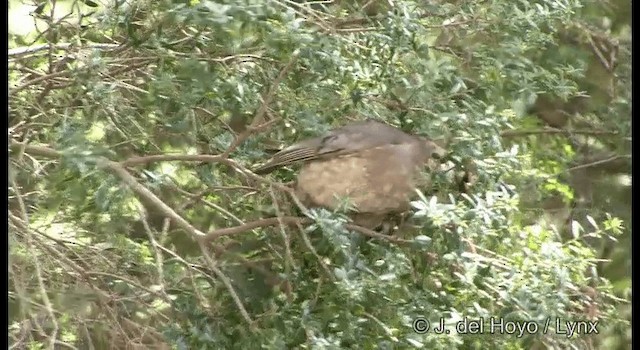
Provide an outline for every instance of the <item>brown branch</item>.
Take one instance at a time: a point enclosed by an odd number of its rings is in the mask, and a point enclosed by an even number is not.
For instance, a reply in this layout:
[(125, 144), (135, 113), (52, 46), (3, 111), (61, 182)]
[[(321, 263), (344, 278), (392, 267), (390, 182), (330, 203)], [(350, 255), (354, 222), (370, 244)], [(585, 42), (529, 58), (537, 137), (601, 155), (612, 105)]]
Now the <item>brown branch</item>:
[(279, 224), (280, 222), (287, 225), (294, 225), (298, 223), (304, 224), (312, 222), (312, 220), (307, 218), (287, 216), (285, 217), (274, 217), (256, 220), (242, 225), (214, 230), (204, 236), (203, 241), (210, 242), (220, 237), (237, 234), (252, 230), (256, 228), (273, 226)]
[(587, 135), (615, 135), (620, 134), (616, 131), (596, 130), (575, 130), (553, 129), (534, 129), (530, 130), (506, 130), (501, 132), (499, 136), (506, 137), (513, 137), (533, 135), (544, 134), (557, 134), (570, 135), (574, 134)]
[(583, 164), (578, 165), (567, 169), (566, 171), (573, 171), (585, 168), (596, 166), (602, 164), (611, 162), (624, 158), (631, 158), (631, 155), (614, 155), (616, 156), (609, 157), (605, 159), (602, 159), (593, 161)]
[(60, 72), (55, 72), (50, 74), (44, 75), (29, 81), (14, 89), (11, 89), (10, 93), (11, 95), (15, 94), (32, 85), (51, 79), (64, 76), (70, 74), (70, 71), (58, 71)]
[(163, 154), (159, 155), (151, 155), (147, 156), (133, 157), (119, 163), (124, 167), (143, 165), (154, 162), (186, 161), (191, 162), (220, 162), (224, 160), (221, 156), (217, 155), (196, 155), (174, 154)]
[(369, 23), (374, 23), (374, 21), (379, 20), (384, 18), (382, 17), (377, 18), (375, 17), (361, 17), (359, 18), (353, 18), (344, 20), (336, 21), (333, 23), (333, 27), (337, 29), (338, 30), (346, 27), (353, 26), (360, 26)]
[(338, 33), (352, 33), (367, 32), (381, 30), (381, 28), (375, 27), (357, 27), (355, 28), (344, 28), (336, 29), (334, 30)]
[(595, 53), (599, 60), (602, 65), (607, 71), (612, 72), (612, 66), (604, 56), (601, 49), (597, 46), (593, 39), (591, 35), (587, 34), (587, 39), (590, 45), (593, 52)]
[(144, 186), (139, 183), (134, 176), (133, 176), (118, 163), (103, 158), (98, 160), (98, 166), (106, 168), (119, 177), (137, 194), (151, 203), (161, 212), (167, 217), (171, 218), (179, 226), (189, 233), (196, 240), (199, 238), (204, 236), (204, 233), (197, 229), (173, 210), (172, 208), (167, 205), (154, 194)]
[(201, 250), (204, 258), (207, 263), (208, 267), (212, 270), (218, 279), (222, 281), (225, 286), (230, 294), (234, 302), (238, 308), (242, 316), (249, 325), (251, 331), (255, 332), (257, 331), (257, 327), (255, 323), (244, 306), (239, 296), (236, 292), (231, 281), (223, 272), (219, 267), (217, 263), (212, 256), (213, 256), (209, 250), (208, 245), (204, 241), (200, 240), (198, 243)]
[(380, 240), (384, 240), (395, 243), (404, 244), (413, 244), (415, 241), (407, 240), (379, 233), (367, 228), (353, 224), (348, 223), (344, 225), (346, 228), (357, 232), (368, 237)]
[[(304, 19), (308, 22), (312, 23), (320, 27), (325, 31), (331, 31), (330, 23), (328, 23), (327, 17), (327, 13), (312, 9), (311, 7), (307, 6), (309, 4), (302, 4), (295, 1), (289, 0), (282, 0), (283, 4), (279, 1), (275, 1), (274, 3), (294, 12)], [(312, 17), (315, 21), (311, 21)]]
[(304, 245), (308, 250), (316, 259), (318, 263), (325, 275), (330, 281), (335, 282), (336, 280), (334, 273), (329, 268), (323, 258), (319, 255), (317, 251), (313, 246), (308, 234), (299, 222), (296, 226), (297, 226), (299, 234), (303, 241)]
[(115, 77), (123, 73), (129, 72), (147, 66), (154, 61), (151, 60), (153, 59), (145, 59), (143, 62), (135, 64), (129, 64), (119, 68), (114, 69), (106, 74), (103, 74), (106, 76), (111, 78), (116, 79)]
[[(310, 219), (302, 217), (284, 216), (286, 217), (274, 217), (256, 220), (242, 225), (227, 228), (217, 229), (212, 231), (202, 238), (202, 241), (207, 242), (211, 242), (220, 237), (242, 233), (258, 228), (273, 226), (281, 223), (287, 225), (308, 224), (314, 221)], [(399, 238), (382, 234), (358, 225), (348, 223), (343, 226), (348, 229), (369, 237), (381, 240), (385, 240), (396, 243), (409, 244), (413, 243), (413, 241)]]
[[(49, 50), (52, 45), (54, 49), (63, 50), (67, 50), (77, 46), (77, 44), (73, 43), (59, 43), (55, 44), (45, 44), (13, 48), (8, 50), (8, 57), (18, 56), (22, 56), (36, 53), (36, 52), (45, 50)], [(81, 46), (81, 48), (96, 49), (107, 50), (111, 50), (119, 47), (119, 44), (112, 44), (92, 43)]]
[(477, 22), (475, 23), (481, 24), (482, 22), (475, 18), (472, 18), (472, 19), (453, 22), (440, 24), (441, 25), (426, 25), (423, 27), (432, 29), (433, 28), (443, 28), (457, 26), (461, 26), (467, 24)]
[(252, 180), (273, 186), (279, 190), (284, 191), (292, 195), (293, 195), (292, 190), (282, 183), (271, 181), (264, 177), (258, 175), (231, 159), (225, 158), (221, 155), (185, 155), (176, 154), (172, 155), (155, 155), (136, 157), (130, 158), (119, 163), (124, 167), (145, 164), (152, 162), (169, 161), (183, 161), (206, 162), (218, 162), (226, 165), (234, 169), (241, 174)]
[[(34, 255), (34, 259), (33, 263), (35, 275), (39, 292), (42, 296), (42, 300), (46, 311), (50, 318), (53, 325), (53, 329), (51, 335), (52, 339), (56, 338), (59, 328), (59, 324), (54, 314), (54, 308), (50, 298), (48, 297), (45, 285), (45, 279), (43, 275), (40, 260), (37, 255)], [(15, 180), (15, 176), (12, 176), (10, 182), (18, 202), (21, 214), (21, 218), (14, 217), (15, 222), (22, 220), (23, 228), (25, 232), (27, 249), (32, 250), (35, 240), (35, 236), (30, 228), (30, 223), (26, 207), (19, 187)], [(12, 217), (11, 213), (8, 214)]]
[[(255, 324), (242, 304), (233, 287), (230, 280), (223, 274), (221, 270), (217, 268), (215, 262), (211, 257), (210, 252), (201, 244), (201, 248), (205, 257), (208, 257), (207, 262), (212, 271), (219, 277), (225, 280), (225, 285), (231, 293), (232, 297), (241, 311), (242, 315), (251, 326), (253, 331), (255, 328)], [(208, 279), (215, 281), (215, 278), (201, 268), (207, 267), (205, 266), (198, 266), (187, 261), (176, 253), (169, 249), (158, 244), (159, 249), (169, 254), (188, 269), (203, 275)], [(239, 255), (238, 257), (244, 265), (268, 276), (272, 275), (269, 271)], [(217, 252), (224, 250), (224, 248), (216, 246), (211, 247)], [(196, 294), (198, 294), (197, 288), (193, 287), (196, 289)], [(271, 277), (279, 278), (276, 275)], [(213, 261), (213, 266), (210, 265)]]

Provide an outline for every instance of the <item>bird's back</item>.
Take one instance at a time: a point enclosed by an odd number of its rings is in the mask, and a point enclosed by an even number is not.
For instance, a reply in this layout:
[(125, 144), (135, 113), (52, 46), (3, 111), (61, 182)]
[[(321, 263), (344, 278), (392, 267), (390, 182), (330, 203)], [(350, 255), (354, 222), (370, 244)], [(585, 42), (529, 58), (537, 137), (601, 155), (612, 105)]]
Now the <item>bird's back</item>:
[(371, 119), (363, 121), (355, 122), (332, 130), (325, 135), (300, 141), (275, 154), (269, 161), (254, 171), (258, 174), (266, 174), (284, 165), (321, 158), (333, 157), (360, 152), (364, 150), (391, 144), (415, 143), (417, 138), (389, 125)]

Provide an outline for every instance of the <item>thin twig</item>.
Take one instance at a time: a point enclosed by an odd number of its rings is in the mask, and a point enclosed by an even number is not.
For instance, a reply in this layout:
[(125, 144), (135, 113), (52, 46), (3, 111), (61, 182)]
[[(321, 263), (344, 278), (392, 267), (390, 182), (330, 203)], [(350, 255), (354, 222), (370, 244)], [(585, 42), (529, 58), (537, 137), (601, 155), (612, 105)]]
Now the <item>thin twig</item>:
[(230, 294), (235, 303), (239, 310), (242, 316), (249, 325), (252, 331), (258, 331), (255, 323), (250, 316), (237, 293), (236, 293), (231, 281), (219, 268), (216, 262), (212, 257), (207, 246), (204, 242), (200, 241), (199, 245), (204, 257), (206, 262), (208, 263), (208, 267), (215, 273), (217, 278), (221, 280)]
[(219, 162), (223, 160), (222, 156), (216, 155), (196, 155), (174, 154), (164, 154), (162, 155), (151, 155), (147, 156), (133, 157), (121, 162), (120, 164), (125, 167), (143, 165), (154, 162), (186, 161), (201, 162)]
[(292, 189), (289, 188), (284, 184), (272, 181), (264, 177), (258, 175), (231, 159), (222, 157), (222, 155), (184, 155), (177, 154), (173, 155), (155, 155), (136, 157), (130, 158), (119, 163), (125, 167), (130, 166), (147, 164), (152, 162), (169, 161), (184, 161), (207, 162), (218, 162), (226, 165), (234, 169), (241, 174), (252, 180), (272, 186), (282, 191), (289, 193), (294, 199), (299, 207), (305, 212), (306, 209), (295, 196)]
[(10, 90), (11, 95), (15, 94), (32, 85), (37, 84), (44, 81), (55, 78), (65, 76), (71, 73), (71, 71), (67, 70), (63, 71), (55, 72), (53, 73), (44, 75), (37, 78), (35, 78), (25, 83), (20, 86)]
[[(45, 44), (23, 47), (19, 47), (8, 50), (8, 57), (18, 56), (22, 56), (37, 53), (38, 51), (49, 50), (50, 46), (55, 49), (66, 50), (78, 45), (74, 43), (59, 43), (55, 44)], [(79, 48), (84, 49), (98, 49), (109, 50), (117, 48), (121, 45), (119, 44), (108, 44), (94, 43), (90, 43), (79, 47)]]
[(630, 155), (618, 155), (607, 158), (599, 160), (576, 166), (567, 169), (566, 171), (574, 171), (580, 169), (591, 167), (605, 163), (611, 162), (622, 158), (629, 158), (632, 156)]
[[(280, 224), (283, 225), (289, 225), (308, 224), (314, 222), (310, 218), (290, 216), (285, 216), (281, 217), (273, 217), (256, 220), (242, 225), (227, 228), (217, 229), (210, 232), (201, 240), (207, 242), (211, 242), (220, 237), (243, 233), (257, 228), (273, 226)], [(381, 240), (384, 240), (396, 243), (409, 244), (415, 243), (412, 241), (399, 238), (378, 233), (374, 231), (358, 225), (348, 223), (343, 226), (348, 229), (369, 237)]]
[(148, 218), (147, 211), (141, 203), (138, 203), (138, 210), (141, 216), (141, 222), (150, 242), (154, 252), (157, 272), (157, 285), (160, 286), (160, 292), (164, 298), (168, 299), (167, 297), (165, 284), (164, 271), (163, 267), (164, 265), (163, 257), (160, 251), (159, 247), (160, 245), (154, 237), (154, 233), (150, 226), (148, 222)]
[(298, 231), (302, 239), (305, 246), (311, 253), (316, 259), (327, 277), (330, 281), (335, 282), (335, 277), (325, 262), (314, 247), (308, 235), (303, 228), (300, 222), (297, 222), (296, 225), (298, 227)]
[(251, 123), (246, 130), (236, 137), (234, 141), (222, 155), (222, 157), (227, 158), (239, 145), (256, 131), (256, 129), (264, 129), (272, 124), (266, 123), (262, 123), (267, 112), (268, 108), (274, 97), (276, 92), (287, 73), (290, 71), (299, 56), (299, 50), (295, 50), (289, 61), (279, 73), (267, 92), (263, 99), (263, 101), (258, 110)]
[[(284, 243), (285, 253), (286, 258), (285, 261), (285, 272), (288, 276), (291, 272), (291, 268), (297, 269), (292, 253), (291, 248), (291, 244), (289, 236), (284, 228), (285, 225), (281, 222), (279, 222), (279, 231)], [(269, 193), (271, 197), (277, 217), (279, 218), (284, 216), (282, 213), (279, 205), (274, 191), (270, 188)]]
[(298, 223), (306, 224), (312, 222), (312, 220), (307, 218), (290, 216), (284, 216), (282, 217), (274, 217), (256, 220), (245, 224), (228, 228), (216, 229), (206, 235), (202, 240), (206, 242), (210, 242), (215, 240), (220, 237), (237, 234), (249, 231), (257, 228), (273, 226), (280, 224), (285, 225), (294, 225)]
[[(50, 318), (53, 325), (53, 329), (51, 332), (51, 349), (54, 349), (55, 340), (56, 340), (59, 329), (59, 325), (55, 316), (52, 302), (49, 297), (46, 288), (38, 256), (34, 255), (33, 257), (34, 261), (34, 268), (41, 298), (44, 302), (45, 308)], [(33, 246), (34, 239), (32, 230), (30, 227), (29, 219), (27, 214), (27, 210), (17, 183), (14, 176), (10, 181), (17, 200), (20, 211), (20, 220), (22, 220), (24, 224), (24, 228), (27, 239), (26, 240), (28, 249), (34, 249)]]

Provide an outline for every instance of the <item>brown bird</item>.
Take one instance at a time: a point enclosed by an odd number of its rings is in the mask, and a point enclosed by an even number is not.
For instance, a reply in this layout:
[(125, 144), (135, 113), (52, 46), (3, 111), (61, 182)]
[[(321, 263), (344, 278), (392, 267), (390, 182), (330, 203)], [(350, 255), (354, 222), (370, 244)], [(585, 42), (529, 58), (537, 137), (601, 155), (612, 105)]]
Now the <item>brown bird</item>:
[(275, 154), (271, 159), (254, 171), (257, 174), (267, 174), (280, 167), (296, 163), (304, 163), (297, 177), (295, 191), (297, 196), (303, 204), (309, 207), (321, 207), (331, 210), (338, 208), (343, 198), (347, 198), (356, 211), (351, 217), (355, 224), (373, 229), (377, 227), (390, 215), (407, 212), (421, 170), (433, 156), (443, 157), (445, 150), (426, 137), (411, 135), (389, 125), (371, 119), (363, 121), (355, 122), (332, 130), (324, 136), (303, 140), (288, 147)]

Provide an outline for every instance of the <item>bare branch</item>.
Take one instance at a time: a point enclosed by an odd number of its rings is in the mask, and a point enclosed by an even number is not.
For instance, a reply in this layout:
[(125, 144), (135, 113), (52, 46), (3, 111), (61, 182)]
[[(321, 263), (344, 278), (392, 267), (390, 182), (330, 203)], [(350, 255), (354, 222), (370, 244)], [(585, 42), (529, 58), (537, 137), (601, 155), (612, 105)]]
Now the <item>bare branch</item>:
[(282, 217), (274, 217), (257, 220), (241, 225), (233, 227), (214, 230), (206, 235), (202, 240), (206, 242), (210, 242), (220, 237), (246, 232), (256, 228), (274, 226), (280, 223), (286, 225), (294, 225), (301, 222), (303, 224), (312, 222), (311, 219), (300, 217), (284, 216)]
[(611, 157), (604, 159), (597, 160), (587, 163), (572, 167), (567, 169), (568, 172), (586, 168), (595, 166), (606, 163), (612, 162), (619, 159), (626, 158), (631, 158), (631, 155), (616, 155)]
[[(49, 44), (44, 44), (24, 47), (20, 47), (14, 48), (8, 50), (8, 57), (31, 55), (29, 54), (34, 54), (40, 51), (49, 50), (51, 46), (54, 49), (66, 50), (78, 45), (74, 43), (61, 43), (53, 44), (47, 43)], [(97, 49), (108, 50), (115, 49), (121, 46), (118, 44), (91, 43), (83, 46), (79, 48), (86, 49)]]
[[(207, 242), (211, 242), (220, 237), (243, 233), (257, 228), (273, 226), (280, 224), (289, 225), (308, 224), (313, 222), (313, 220), (309, 218), (289, 216), (284, 216), (282, 217), (274, 217), (256, 220), (245, 224), (233, 227), (213, 230), (204, 237), (202, 241)], [(382, 234), (358, 225), (348, 223), (343, 226), (348, 229), (372, 238), (389, 241), (395, 243), (410, 244), (414, 241), (399, 238)]]
[(119, 163), (125, 167), (143, 165), (154, 162), (186, 161), (193, 162), (219, 162), (223, 160), (222, 156), (216, 155), (195, 155), (175, 154), (152, 155), (137, 157), (130, 158)]
[(230, 294), (235, 303), (244, 319), (249, 325), (252, 331), (257, 331), (256, 325), (249, 315), (240, 298), (236, 292), (232, 284), (230, 279), (220, 270), (216, 262), (212, 257), (206, 244), (200, 240), (199, 245), (205, 259), (208, 264), (208, 267), (215, 273), (217, 278), (221, 280)]
[(263, 123), (264, 118), (267, 112), (269, 104), (271, 103), (276, 92), (279, 86), (288, 72), (290, 71), (299, 56), (299, 51), (295, 51), (286, 66), (281, 70), (264, 97), (263, 102), (259, 108), (251, 123), (247, 129), (238, 135), (234, 141), (222, 155), (222, 157), (226, 158), (245, 140), (255, 132), (266, 128), (271, 125), (269, 122)]
[(598, 130), (568, 130), (562, 129), (548, 128), (546, 129), (517, 130), (506, 130), (501, 132), (499, 136), (506, 137), (513, 137), (533, 135), (544, 134), (555, 134), (570, 135), (574, 134), (585, 135), (616, 135), (620, 134), (616, 131)]

